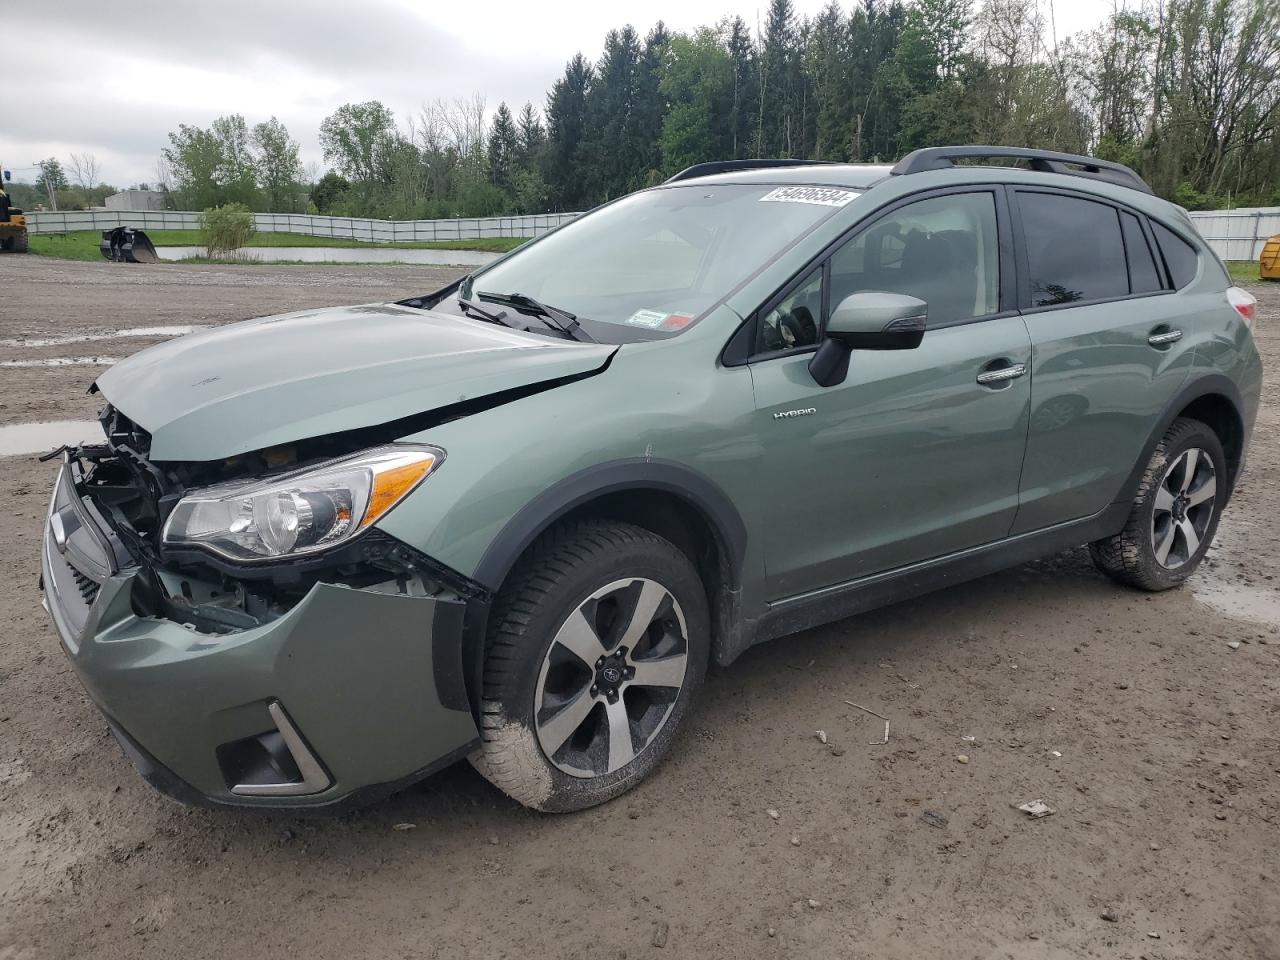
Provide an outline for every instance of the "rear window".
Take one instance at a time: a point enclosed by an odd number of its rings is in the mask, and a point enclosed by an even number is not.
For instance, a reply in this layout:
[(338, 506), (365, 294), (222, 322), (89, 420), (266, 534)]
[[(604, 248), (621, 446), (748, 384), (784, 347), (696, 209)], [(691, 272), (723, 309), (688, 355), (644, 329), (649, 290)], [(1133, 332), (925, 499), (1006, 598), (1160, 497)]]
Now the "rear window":
[(1018, 201), (1024, 232), (1033, 306), (1049, 306), (1127, 296), (1129, 292), (1129, 281), (1118, 211), (1110, 205), (1062, 195), (1019, 192)]
[(1195, 247), (1160, 223), (1152, 221), (1153, 232), (1171, 276), (1175, 288), (1181, 289), (1192, 281), (1198, 272), (1199, 256)]
[(1135, 215), (1121, 211), (1121, 218), (1130, 278), (1131, 290), (1134, 294), (1155, 292), (1161, 290), (1163, 286), (1154, 256), (1138, 219)]

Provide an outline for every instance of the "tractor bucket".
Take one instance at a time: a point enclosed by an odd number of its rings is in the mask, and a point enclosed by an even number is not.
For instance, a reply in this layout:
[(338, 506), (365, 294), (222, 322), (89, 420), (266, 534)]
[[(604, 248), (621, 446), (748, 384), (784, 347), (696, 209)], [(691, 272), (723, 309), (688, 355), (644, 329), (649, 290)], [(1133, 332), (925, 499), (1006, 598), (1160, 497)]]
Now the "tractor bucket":
[(119, 227), (109, 230), (103, 231), (100, 243), (100, 251), (104, 258), (114, 262), (147, 263), (157, 263), (159, 258), (154, 246), (143, 230), (129, 227)]

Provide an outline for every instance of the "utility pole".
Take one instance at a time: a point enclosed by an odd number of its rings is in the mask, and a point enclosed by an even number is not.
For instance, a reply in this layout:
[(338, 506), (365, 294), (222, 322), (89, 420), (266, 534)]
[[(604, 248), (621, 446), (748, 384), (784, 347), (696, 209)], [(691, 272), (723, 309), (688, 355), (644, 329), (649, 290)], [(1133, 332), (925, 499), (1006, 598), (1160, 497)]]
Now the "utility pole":
[(34, 165), (39, 168), (43, 177), (46, 190), (49, 200), (51, 210), (57, 212), (56, 195), (50, 179), (46, 173), (43, 162), (38, 162)]

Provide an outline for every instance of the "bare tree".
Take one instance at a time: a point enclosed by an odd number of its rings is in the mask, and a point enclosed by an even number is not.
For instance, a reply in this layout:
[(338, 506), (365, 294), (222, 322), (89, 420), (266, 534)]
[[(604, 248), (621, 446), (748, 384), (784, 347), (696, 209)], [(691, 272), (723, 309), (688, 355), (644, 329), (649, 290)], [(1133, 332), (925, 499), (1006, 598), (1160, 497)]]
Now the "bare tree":
[(71, 152), (68, 166), (72, 180), (79, 186), (84, 195), (86, 208), (92, 205), (92, 190), (101, 182), (101, 166), (95, 155), (91, 152)]

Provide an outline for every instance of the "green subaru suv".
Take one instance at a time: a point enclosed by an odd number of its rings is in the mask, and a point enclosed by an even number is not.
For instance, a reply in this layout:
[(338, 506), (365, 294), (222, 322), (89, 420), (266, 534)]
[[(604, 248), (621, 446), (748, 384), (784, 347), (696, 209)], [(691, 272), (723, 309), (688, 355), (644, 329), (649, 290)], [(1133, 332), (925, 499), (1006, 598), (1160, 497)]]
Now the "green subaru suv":
[(994, 147), (952, 147), (916, 151), (894, 167), (753, 160), (697, 165), (660, 186), (610, 202), (435, 293), (398, 302), (308, 311), (233, 324), (146, 349), (101, 375), (103, 440), (63, 451), (41, 556), (44, 599), (70, 661), (128, 755), (153, 785), (182, 800), (228, 806), (336, 808), (394, 790), (465, 757), (510, 797), (539, 810), (569, 811), (617, 797), (655, 769), (686, 721), (709, 663), (727, 665), (752, 645), (1087, 542), (1098, 567), (1118, 582), (1154, 592), (1181, 584), (1200, 564), (1242, 468), (1261, 390), (1252, 296), (1236, 288), (1182, 210), (1157, 198), (1131, 169), (1085, 157)]

